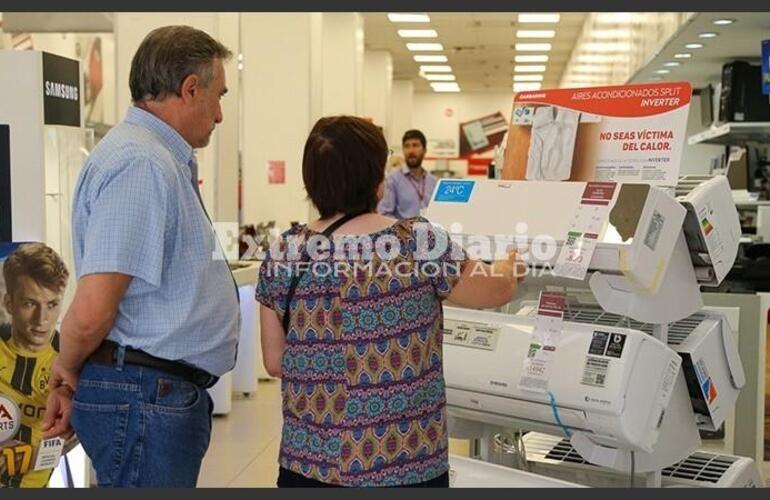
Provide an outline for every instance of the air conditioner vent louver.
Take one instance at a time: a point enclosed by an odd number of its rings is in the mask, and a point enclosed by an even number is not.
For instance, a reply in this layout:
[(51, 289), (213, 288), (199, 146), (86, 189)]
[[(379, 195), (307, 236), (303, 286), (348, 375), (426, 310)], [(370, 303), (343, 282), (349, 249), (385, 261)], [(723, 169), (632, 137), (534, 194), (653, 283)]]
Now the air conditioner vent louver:
[[(613, 313), (606, 312), (597, 305), (587, 304), (571, 304), (565, 312), (565, 320), (579, 323), (632, 328), (649, 334), (653, 334), (653, 325), (632, 320)], [(697, 313), (691, 316), (670, 324), (668, 331), (668, 345), (677, 346), (684, 342), (691, 333), (702, 323), (707, 316), (701, 313)], [(533, 308), (529, 315), (534, 317), (537, 310)]]
[(662, 475), (668, 477), (672, 477), (697, 481), (705, 481), (716, 483), (722, 478), (725, 473), (736, 460), (735, 457), (705, 453), (701, 452), (697, 452), (681, 461), (667, 468), (662, 471)]
[[(715, 454), (704, 452), (696, 452), (681, 461), (664, 469), (660, 474), (664, 477), (676, 478), (694, 481), (704, 481), (712, 483), (718, 483), (729, 469), (737, 461), (736, 457)], [(554, 444), (553, 437), (540, 440), (527, 440), (526, 446), (528, 451), (532, 451), (548, 460), (593, 466), (575, 451), (568, 439), (563, 438)]]

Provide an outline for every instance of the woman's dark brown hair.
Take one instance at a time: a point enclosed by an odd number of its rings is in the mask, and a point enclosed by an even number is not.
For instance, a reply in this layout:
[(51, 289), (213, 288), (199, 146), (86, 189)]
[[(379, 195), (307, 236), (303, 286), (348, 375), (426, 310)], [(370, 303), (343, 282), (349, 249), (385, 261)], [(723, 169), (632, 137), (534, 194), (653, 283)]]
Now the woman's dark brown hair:
[(377, 189), (384, 179), (388, 150), (387, 144), (381, 130), (369, 121), (350, 116), (322, 117), (314, 126), (305, 144), (303, 159), (303, 180), (310, 199), (317, 208), (322, 218), (327, 218), (339, 213), (346, 214), (362, 211), (375, 211), (378, 202)]

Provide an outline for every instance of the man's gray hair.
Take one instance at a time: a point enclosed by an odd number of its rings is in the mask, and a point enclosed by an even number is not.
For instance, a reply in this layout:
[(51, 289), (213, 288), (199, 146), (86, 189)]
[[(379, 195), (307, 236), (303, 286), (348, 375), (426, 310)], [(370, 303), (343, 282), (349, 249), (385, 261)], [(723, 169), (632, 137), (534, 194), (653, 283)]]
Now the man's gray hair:
[(152, 31), (143, 40), (133, 58), (130, 71), (129, 84), (133, 102), (148, 100), (161, 100), (170, 95), (180, 95), (182, 82), (193, 73), (200, 77), (202, 86), (207, 86), (213, 77), (213, 60), (218, 59), (226, 60), (232, 56), (232, 52), (205, 32), (188, 26), (164, 26)]

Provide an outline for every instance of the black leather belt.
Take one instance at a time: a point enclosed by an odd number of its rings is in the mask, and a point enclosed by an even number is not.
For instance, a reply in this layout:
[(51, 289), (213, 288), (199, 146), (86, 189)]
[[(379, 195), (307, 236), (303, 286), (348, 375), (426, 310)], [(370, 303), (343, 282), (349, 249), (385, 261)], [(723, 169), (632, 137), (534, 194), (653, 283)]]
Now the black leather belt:
[[(205, 371), (187, 364), (155, 357), (142, 351), (129, 348), (125, 348), (124, 363), (147, 367), (173, 374), (204, 388), (210, 388), (218, 381), (219, 377), (212, 375)], [(120, 346), (116, 343), (105, 339), (88, 359), (99, 364), (114, 366), (117, 362), (117, 353)]]

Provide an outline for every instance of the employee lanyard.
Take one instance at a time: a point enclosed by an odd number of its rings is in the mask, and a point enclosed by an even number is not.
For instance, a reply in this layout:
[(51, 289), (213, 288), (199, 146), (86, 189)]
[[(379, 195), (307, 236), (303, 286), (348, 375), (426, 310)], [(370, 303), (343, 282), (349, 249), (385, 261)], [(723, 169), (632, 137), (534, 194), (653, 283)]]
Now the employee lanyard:
[(422, 202), (424, 198), (425, 192), (425, 185), (426, 173), (423, 173), (419, 186), (412, 176), (410, 172), (409, 174), (405, 174), (410, 183), (415, 190), (419, 198), (420, 202)]

